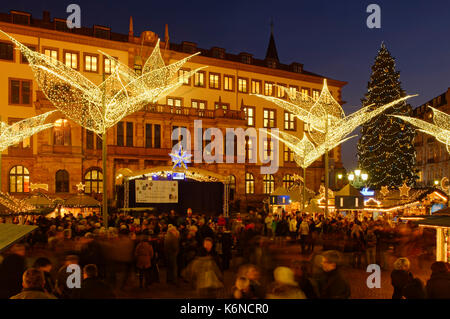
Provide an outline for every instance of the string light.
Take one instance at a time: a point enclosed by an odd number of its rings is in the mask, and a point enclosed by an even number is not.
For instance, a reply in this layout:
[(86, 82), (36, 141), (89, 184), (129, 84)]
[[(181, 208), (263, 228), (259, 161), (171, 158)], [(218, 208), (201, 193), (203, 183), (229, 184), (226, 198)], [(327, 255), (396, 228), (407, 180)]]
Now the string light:
[(3, 151), (9, 147), (17, 144), (27, 138), (41, 131), (51, 127), (54, 125), (53, 123), (45, 124), (44, 123), (48, 116), (57, 111), (51, 111), (46, 113), (33, 117), (25, 119), (9, 125), (4, 122), (0, 122), (0, 151)]
[(406, 116), (392, 115), (393, 116), (401, 119), (412, 124), (420, 129), (420, 131), (435, 137), (438, 141), (446, 145), (446, 149), (450, 154), (450, 115), (440, 111), (430, 106), (427, 106), (432, 109), (433, 113), (433, 120), (434, 124), (415, 118)]
[(79, 72), (67, 66), (63, 63), (38, 52), (31, 50), (9, 35), (0, 30), (0, 32), (9, 38), (18, 48), (27, 59), (40, 88), (53, 105), (69, 118), (83, 127), (100, 135), (104, 134), (107, 130), (128, 115), (140, 110), (147, 104), (163, 97), (179, 87), (182, 83), (176, 74), (181, 67), (191, 56), (169, 65), (165, 66), (159, 50), (159, 42), (145, 64), (142, 75), (138, 75), (132, 70), (121, 63), (116, 63), (112, 73), (100, 84), (96, 85)]
[(1, 204), (7, 208), (15, 213), (28, 212), (32, 211), (36, 209), (36, 207), (30, 204), (24, 199), (18, 199), (7, 193), (0, 192), (0, 204)]

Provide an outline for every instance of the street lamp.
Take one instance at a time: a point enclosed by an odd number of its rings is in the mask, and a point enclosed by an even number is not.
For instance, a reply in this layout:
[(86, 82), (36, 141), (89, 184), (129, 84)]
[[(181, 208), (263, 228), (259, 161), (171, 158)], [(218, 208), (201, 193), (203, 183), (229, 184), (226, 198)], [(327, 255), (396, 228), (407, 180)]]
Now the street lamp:
[(357, 169), (352, 172), (349, 173), (347, 179), (348, 177), (349, 182), (352, 186), (356, 188), (360, 188), (365, 186), (369, 176), (365, 171), (364, 173), (361, 169)]

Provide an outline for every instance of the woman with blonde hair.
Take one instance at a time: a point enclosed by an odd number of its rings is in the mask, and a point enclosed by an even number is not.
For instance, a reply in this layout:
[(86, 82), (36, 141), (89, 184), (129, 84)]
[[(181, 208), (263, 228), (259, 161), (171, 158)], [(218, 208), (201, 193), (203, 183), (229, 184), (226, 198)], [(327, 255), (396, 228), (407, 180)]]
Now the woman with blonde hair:
[(394, 269), (391, 274), (391, 282), (394, 289), (392, 299), (402, 299), (404, 287), (413, 280), (413, 276), (409, 270), (410, 268), (410, 263), (409, 258), (403, 257), (397, 259), (394, 263)]

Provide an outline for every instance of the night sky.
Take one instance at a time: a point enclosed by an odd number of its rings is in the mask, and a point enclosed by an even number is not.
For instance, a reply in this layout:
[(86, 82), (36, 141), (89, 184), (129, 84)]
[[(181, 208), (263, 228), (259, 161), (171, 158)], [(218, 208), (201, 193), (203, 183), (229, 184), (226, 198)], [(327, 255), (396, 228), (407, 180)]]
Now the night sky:
[[(409, 102), (415, 107), (446, 91), (450, 84), (450, 0), (408, 1), (391, 0), (387, 1), (336, 0), (332, 1), (315, 0), (275, 1), (218, 1), (214, 0), (166, 1), (145, 1), (79, 0), (29, 1), (2, 1), (0, 12), (8, 12), (12, 9), (29, 12), (35, 17), (40, 19), (44, 10), (51, 11), (51, 17), (67, 18), (66, 7), (72, 3), (81, 5), (82, 26), (102, 25), (110, 26), (113, 32), (128, 33), (129, 16), (133, 16), (135, 36), (146, 30), (151, 30), (163, 38), (165, 23), (169, 25), (170, 41), (177, 43), (184, 41), (196, 42), (200, 48), (222, 47), (231, 53), (248, 52), (259, 58), (264, 58), (270, 34), (270, 20), (274, 21), (274, 33), (279, 57), (282, 63), (301, 62), (306, 70), (348, 82), (343, 91), (344, 109), (347, 115), (360, 107), (360, 100), (366, 92), (372, 63), (383, 40), (397, 61), (397, 69), (401, 71), (402, 88), (409, 94), (420, 94)], [(381, 29), (369, 29), (366, 25), (366, 8), (371, 2), (381, 6)], [(343, 145), (343, 160), (346, 169), (355, 169), (356, 163), (356, 138)]]

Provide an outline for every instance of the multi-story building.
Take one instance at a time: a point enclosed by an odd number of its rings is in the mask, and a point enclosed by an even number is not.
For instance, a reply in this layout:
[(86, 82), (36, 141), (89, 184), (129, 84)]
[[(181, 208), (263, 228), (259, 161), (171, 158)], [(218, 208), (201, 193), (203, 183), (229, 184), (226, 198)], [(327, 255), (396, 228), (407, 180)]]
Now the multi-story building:
[[(200, 67), (207, 66), (190, 78), (183, 77), (184, 85), (161, 101), (125, 118), (107, 132), (108, 156), (107, 166), (108, 198), (114, 198), (116, 186), (123, 181), (117, 177), (125, 168), (129, 172), (141, 172), (156, 166), (171, 166), (169, 154), (174, 143), (170, 138), (175, 127), (186, 127), (193, 132), (194, 120), (201, 119), (204, 127), (229, 128), (280, 128), (301, 137), (305, 129), (304, 124), (287, 111), (251, 94), (262, 94), (286, 98), (281, 86), (315, 97), (319, 96), (324, 77), (305, 70), (300, 63), (283, 64), (279, 61), (273, 33), (270, 39), (265, 59), (258, 59), (249, 53), (231, 54), (222, 48), (200, 49), (194, 42), (169, 43), (167, 25), (165, 40), (160, 43), (165, 63), (171, 63), (196, 52), (202, 52), (187, 62), (180, 73)], [(30, 191), (30, 183), (47, 184), (49, 194), (64, 198), (77, 191), (76, 185), (81, 182), (85, 185), (84, 191), (102, 197), (101, 140), (57, 111), (50, 120), (55, 122), (54, 128), (42, 132), (3, 152), (1, 190), (20, 196)], [(134, 35), (132, 18), (128, 35), (115, 33), (107, 27), (95, 25), (91, 28), (68, 29), (65, 19), (51, 19), (49, 12), (44, 12), (42, 19), (37, 19), (24, 12), (13, 11), (0, 14), (0, 28), (31, 48), (58, 60), (79, 71), (94, 83), (98, 83), (111, 72), (114, 62), (103, 55), (100, 50), (139, 71), (159, 38), (152, 31), (145, 31), (139, 36)], [(0, 83), (1, 119), (9, 123), (54, 109), (37, 85), (26, 61), (6, 37), (0, 36)], [(294, 161), (292, 152), (280, 143), (279, 161), (280, 167), (277, 173), (272, 175), (260, 175), (261, 162), (251, 163), (248, 155), (246, 164), (192, 164), (191, 168), (203, 169), (231, 178), (232, 199), (251, 205), (256, 205), (278, 186), (287, 186), (293, 183), (293, 174), (301, 172)], [(307, 187), (317, 190), (324, 178), (323, 158), (307, 168)], [(331, 183), (337, 179), (333, 176), (343, 169), (339, 146), (330, 152)], [(341, 89), (347, 83), (327, 78), (329, 88), (334, 97), (341, 103)], [(266, 156), (273, 156), (271, 141), (263, 145)], [(246, 149), (248, 154), (254, 146), (247, 142)]]
[[(419, 185), (426, 186), (432, 186), (435, 181), (440, 181), (444, 177), (450, 177), (450, 156), (446, 149), (446, 146), (435, 139), (434, 137), (418, 131), (417, 132), (414, 143), (416, 151), (416, 167), (419, 177)], [(413, 116), (427, 121), (432, 122), (433, 112), (428, 106), (433, 107), (445, 113), (450, 113), (450, 87), (447, 91), (413, 110)]]

